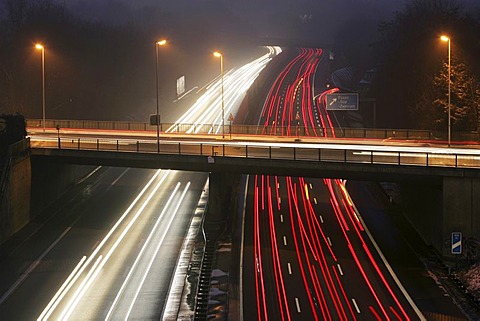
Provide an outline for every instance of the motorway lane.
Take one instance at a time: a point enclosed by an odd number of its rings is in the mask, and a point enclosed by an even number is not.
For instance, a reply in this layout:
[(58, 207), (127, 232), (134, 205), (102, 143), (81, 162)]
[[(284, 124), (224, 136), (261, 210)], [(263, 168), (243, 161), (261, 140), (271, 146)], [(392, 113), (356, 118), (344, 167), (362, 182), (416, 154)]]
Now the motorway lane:
[[(144, 181), (156, 173), (151, 170), (110, 168), (103, 169), (86, 181), (84, 186), (67, 205), (41, 226), (38, 231), (8, 254), (8, 260), (3, 260), (0, 266), (3, 301), (0, 305), (0, 319), (11, 320), (35, 320), (60, 286), (84, 255), (89, 256), (94, 250), (112, 227), (119, 214), (124, 213), (140, 190)], [(199, 173), (186, 173), (170, 172), (164, 181), (179, 181), (184, 188), (188, 181), (192, 182), (176, 215), (174, 208), (170, 208), (161, 219), (163, 228), (169, 227), (168, 232), (163, 241), (162, 250), (157, 252), (163, 260), (157, 269), (153, 270), (146, 280), (148, 286), (143, 288), (137, 300), (142, 306), (140, 318), (153, 316), (159, 318), (176, 261), (178, 250), (182, 243), (186, 228), (193, 213), (190, 209), (195, 208), (205, 183), (206, 175)], [(80, 301), (81, 310), (74, 310), (73, 319), (86, 320), (103, 319), (107, 312), (105, 306), (112, 302), (127, 270), (146, 241), (146, 236), (153, 226), (154, 219), (159, 218), (162, 207), (166, 201), (167, 191), (157, 190), (139, 217), (138, 222), (127, 237), (119, 244), (118, 249), (103, 268), (95, 286), (86, 292), (85, 301)], [(132, 214), (146, 199), (145, 194), (132, 209)], [(34, 267), (25, 276), (21, 274), (33, 261)], [(12, 291), (8, 291), (16, 280), (23, 280)], [(101, 298), (103, 302), (96, 305), (88, 300)], [(152, 240), (151, 244), (157, 245), (160, 240)], [(139, 315), (136, 307), (131, 315)], [(176, 217), (170, 226), (168, 222), (172, 217)], [(178, 194), (172, 204), (179, 201)], [(138, 284), (133, 279), (130, 285)], [(51, 251), (44, 250), (52, 245)], [(119, 236), (112, 234), (112, 239)], [(162, 235), (159, 230), (155, 234)], [(131, 253), (126, 249), (134, 249)], [(82, 311), (79, 316), (76, 311)], [(105, 248), (109, 245), (107, 241)], [(148, 293), (147, 297), (142, 295)]]
[[(324, 180), (310, 180), (307, 184), (310, 203), (306, 198), (298, 204), (300, 210), (306, 204), (310, 204), (314, 212), (313, 216), (302, 210), (291, 215), (289, 198), (285, 178), (269, 177), (273, 212), (268, 210), (268, 193), (250, 193), (247, 202), (247, 208), (259, 207), (259, 220), (257, 224), (261, 224), (260, 232), (258, 236), (261, 240), (259, 260), (261, 265), (257, 264), (257, 259), (251, 260), (250, 255), (246, 255), (246, 268), (245, 275), (257, 275), (257, 283), (262, 283), (265, 293), (257, 294), (257, 301), (252, 300), (253, 296), (245, 296), (246, 307), (260, 306), (265, 307), (263, 315), (255, 309), (245, 309), (245, 319), (269, 320), (312, 320), (319, 319), (344, 320), (386, 318), (396, 319), (397, 315), (403, 318), (401, 309), (415, 321), (415, 313), (398, 290), (394, 290), (393, 296), (378, 278), (378, 274), (366, 256), (361, 246), (361, 242), (355, 239), (353, 228), (346, 232), (349, 236), (349, 242), (344, 238), (340, 225), (331, 205), (328, 191)], [(246, 251), (255, 253), (255, 233), (246, 228)], [(355, 245), (354, 252), (359, 258), (360, 263), (366, 274), (364, 278), (352, 256), (347, 244)], [(272, 255), (274, 247), (278, 247), (281, 272), (275, 270), (276, 258)], [(252, 293), (256, 291), (252, 277), (245, 284), (245, 293)], [(293, 184), (298, 188), (297, 199), (302, 198), (300, 190), (301, 179), (293, 178)], [(259, 177), (257, 187), (267, 189), (267, 177), (263, 178)], [(380, 271), (390, 284), (395, 284), (384, 267)], [(254, 217), (247, 216), (246, 226), (255, 226)], [(255, 182), (251, 179), (249, 191), (255, 191)], [(377, 254), (373, 253), (377, 262), (381, 261)], [(274, 186), (278, 183), (278, 195)], [(394, 301), (397, 296), (401, 302)], [(368, 289), (370, 282), (373, 290)], [(270, 213), (274, 221), (269, 220)], [(367, 239), (368, 246), (373, 247)], [(322, 227), (315, 228), (315, 224)]]
[[(289, 178), (256, 176), (250, 188), (254, 191), (246, 202), (254, 209), (253, 223), (247, 222), (248, 227), (253, 224), (253, 246), (247, 248), (252, 250), (253, 262), (246, 262), (246, 266), (253, 263), (255, 282), (253, 288), (256, 295), (255, 310), (249, 308), (250, 317), (260, 320), (294, 320), (298, 318), (308, 320), (341, 320), (370, 319), (377, 320), (404, 319), (409, 320), (420, 319), (409, 302), (391, 276), (368, 240), (363, 227), (340, 180), (317, 180), (307, 185), (303, 178)], [(325, 128), (331, 128), (334, 136), (332, 121), (327, 112), (322, 110), (320, 105), (315, 105), (313, 100), (315, 72), (321, 60), (322, 50), (301, 49), (298, 56), (283, 70), (271, 91), (263, 110), (259, 124), (264, 124), (266, 130), (272, 127), (276, 130), (264, 133), (277, 134), (276, 124), (281, 125), (282, 135), (298, 135), (294, 128), (299, 124), (309, 128), (313, 136), (325, 136), (331, 133)], [(321, 187), (322, 194), (318, 194), (314, 206), (310, 200), (310, 191), (313, 186)], [(266, 200), (283, 199), (282, 203), (265, 205)], [(356, 157), (355, 152), (343, 154), (343, 159)], [(320, 95), (319, 101), (322, 102), (326, 93), (336, 91), (335, 87)], [(288, 249), (288, 262), (284, 261), (282, 249)], [(285, 188), (287, 194), (273, 196)], [(274, 218), (281, 214), (280, 224)], [(251, 281), (246, 286), (252, 291)], [(321, 197), (326, 198), (321, 202), (317, 202)], [(288, 225), (292, 231), (284, 230)], [(322, 214), (316, 213), (317, 206)], [(292, 258), (292, 253), (296, 253), (296, 258)], [(325, 129), (319, 132), (318, 128)]]
[[(157, 172), (146, 169), (101, 169), (86, 182), (91, 183), (74, 195), (68, 195), (62, 200), (72, 206), (65, 206), (22, 243), (4, 254), (7, 258), (0, 267), (3, 293), (0, 302), (0, 319), (15, 320), (55, 317), (83, 320), (130, 318), (145, 320), (160, 318), (176, 262), (179, 249), (185, 237), (186, 229), (205, 185), (207, 173), (182, 173), (166, 171)], [(242, 75), (233, 77), (227, 71), (225, 111), (236, 113), (242, 96), (262, 68), (279, 52), (278, 48), (270, 48), (268, 54), (241, 70)], [(210, 96), (202, 99), (203, 108), (208, 108), (208, 114), (213, 115), (217, 130), (222, 122), (220, 118), (220, 95), (214, 91)], [(193, 111), (193, 119), (200, 119), (199, 123), (204, 122), (205, 109)], [(142, 190), (141, 183), (151, 178), (151, 185)], [(218, 91), (220, 82), (218, 78), (212, 85)], [(111, 142), (102, 142), (101, 146), (111, 146)], [(143, 194), (137, 198), (133, 197), (138, 192)]]
[(432, 255), (431, 251), (396, 206), (389, 202), (381, 186), (376, 183), (368, 183), (348, 180), (347, 184), (350, 194), (374, 238), (390, 263), (394, 266), (397, 274), (421, 310), (426, 312), (426, 318), (428, 313), (452, 317), (458, 320), (468, 320), (455, 304), (448, 292), (432, 277), (428, 263)]

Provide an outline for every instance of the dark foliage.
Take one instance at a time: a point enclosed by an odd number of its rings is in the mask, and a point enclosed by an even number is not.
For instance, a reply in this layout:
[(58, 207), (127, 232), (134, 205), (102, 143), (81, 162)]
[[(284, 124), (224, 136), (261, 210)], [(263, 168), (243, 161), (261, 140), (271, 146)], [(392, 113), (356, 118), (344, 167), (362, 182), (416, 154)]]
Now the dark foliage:
[[(463, 61), (478, 81), (480, 73), (480, 40), (478, 36), (480, 29), (479, 18), (466, 13), (459, 2), (451, 0), (410, 0), (402, 12), (398, 12), (393, 20), (382, 24), (380, 30), (382, 36), (380, 41), (376, 44), (376, 52), (379, 53), (380, 66), (375, 90), (379, 108), (379, 119), (384, 127), (415, 127), (426, 122), (422, 118), (431, 116), (425, 108), (425, 93), (433, 90), (431, 87), (434, 76), (440, 72), (443, 64), (447, 58), (447, 44), (440, 41), (440, 36), (446, 33), (452, 40), (452, 54), (459, 60)], [(419, 109), (416, 105), (420, 100), (424, 105), (420, 109), (427, 113), (423, 114), (418, 113)], [(434, 108), (432, 99), (430, 108)]]
[[(34, 49), (37, 41), (45, 46), (45, 68), (46, 118), (67, 119), (130, 120), (146, 121), (155, 108), (155, 41), (161, 38), (175, 39), (159, 53), (159, 85), (161, 113), (169, 113), (170, 104), (176, 97), (175, 79), (183, 75), (187, 75), (187, 85), (198, 84), (199, 80), (212, 79), (219, 72), (218, 61), (211, 56), (214, 50), (225, 50), (227, 68), (239, 57), (227, 51), (226, 46), (232, 51), (249, 45), (249, 29), (220, 3), (213, 3), (207, 8), (194, 4), (185, 8), (182, 15), (174, 17), (158, 7), (145, 8), (135, 14), (139, 16), (123, 23), (107, 24), (84, 20), (53, 0), (2, 0), (6, 13), (0, 27), (0, 110), (7, 112), (20, 112), (27, 118), (42, 118), (42, 82), (41, 51)], [(120, 3), (111, 2), (112, 8), (123, 12)]]
[(6, 155), (8, 150), (8, 146), (25, 138), (27, 133), (26, 130), (26, 125), (24, 116), (19, 114), (0, 114), (0, 156), (2, 159)]

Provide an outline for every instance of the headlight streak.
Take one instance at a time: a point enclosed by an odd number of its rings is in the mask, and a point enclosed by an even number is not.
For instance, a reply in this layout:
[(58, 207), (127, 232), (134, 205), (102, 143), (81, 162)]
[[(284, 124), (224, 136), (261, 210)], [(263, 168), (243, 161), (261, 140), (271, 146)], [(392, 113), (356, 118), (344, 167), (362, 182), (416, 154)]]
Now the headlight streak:
[[(121, 234), (110, 249), (102, 262), (102, 264), (98, 266), (98, 270), (89, 281), (88, 283), (82, 283), (79, 289), (78, 288), (73, 297), (75, 299), (74, 304), (70, 307), (69, 312), (66, 316), (65, 320), (68, 320), (68, 318), (79, 301), (75, 298), (80, 295), (80, 299), (85, 292), (89, 285), (93, 282), (94, 278), (98, 275), (98, 273), (103, 267), (114, 252), (127, 233), (131, 228), (157, 191), (164, 181), (170, 172), (168, 171), (155, 186), (154, 188), (145, 201), (139, 209), (134, 216), (129, 222)], [(83, 290), (84, 284), (87, 284), (87, 288)], [(90, 279), (90, 271), (86, 279)], [(72, 300), (71, 299), (67, 306), (71, 304)], [(95, 266), (91, 268), (93, 270), (97, 267)]]
[(103, 259), (103, 255), (99, 255), (97, 259), (92, 267), (82, 282), (72, 298), (67, 304), (65, 308), (62, 312), (58, 320), (67, 320), (83, 295), (95, 278), (98, 273), (100, 269), (96, 270), (100, 263)]
[(170, 203), (173, 199), (177, 191), (180, 186), (180, 183), (177, 183), (177, 185), (171, 194), (167, 202), (163, 208), (163, 210), (148, 237), (133, 264), (129, 272), (115, 298), (104, 320), (109, 320), (116, 306), (118, 301), (122, 295), (124, 290), (133, 274), (137, 265), (142, 257), (143, 253), (147, 248), (148, 243), (149, 244), (155, 230), (162, 217)]
[[(237, 70), (227, 72), (224, 76), (224, 87), (225, 115), (227, 116), (231, 113), (236, 115), (236, 110), (239, 106), (239, 102), (243, 99), (248, 89), (259, 74), (272, 58), (282, 50), (276, 47), (268, 47), (269, 53), (245, 65)], [(206, 93), (200, 97), (194, 105), (181, 117), (177, 121), (173, 126), (166, 130), (166, 132), (173, 132), (178, 124), (194, 124), (186, 133), (197, 133), (206, 125), (216, 125), (215, 134), (222, 130), (217, 126), (222, 123), (221, 114), (221, 96), (219, 92), (221, 89), (221, 82), (219, 78), (208, 86)], [(209, 133), (213, 132), (214, 128), (210, 128)]]
[[(78, 270), (82, 265), (86, 259), (86, 256), (83, 256), (79, 263), (77, 265), (66, 280), (62, 285), (46, 307), (41, 314), (37, 319), (38, 321), (43, 320), (47, 320), (55, 308), (63, 297), (62, 293), (63, 293), (64, 289), (66, 289), (65, 293), (66, 292), (67, 292), (69, 288), (68, 286), (74, 283), (79, 274), (76, 274)], [(75, 277), (76, 277), (71, 284), (70, 281)], [(59, 299), (58, 301), (56, 300)]]
[[(149, 196), (125, 228), (118, 239), (114, 240), (114, 244), (106, 255), (99, 255), (95, 262), (63, 310), (60, 315), (60, 320), (68, 320), (85, 294), (93, 283), (100, 272), (125, 236), (146, 206), (150, 201), (153, 195), (169, 174), (169, 170), (162, 178), (160, 182), (155, 186), (154, 190)], [(53, 303), (46, 307), (39, 319), (45, 319), (46, 313), (50, 316), (68, 291), (86, 268), (94, 259), (123, 221), (143, 195), (157, 178), (161, 170), (158, 170), (129, 207), (94, 251), (88, 259), (84, 257), (58, 292), (63, 294), (62, 296), (58, 295), (52, 301)], [(243, 75), (244, 79), (241, 80), (242, 75), (235, 76), (227, 74), (226, 80), (233, 86), (240, 95), (225, 95), (228, 101), (228, 105), (226, 109), (227, 113), (233, 111), (233, 105), (238, 105), (246, 91), (255, 78), (247, 79), (249, 77), (246, 70)], [(187, 185), (175, 210), (176, 213), (190, 185), (190, 181)], [(279, 48), (269, 48), (270, 55), (277, 54), (281, 51)], [(256, 61), (265, 65), (273, 58), (266, 55), (263, 61)], [(140, 285), (128, 313), (127, 319), (129, 315), (141, 288)], [(153, 262), (153, 258), (142, 280), (143, 284)], [(246, 69), (253, 69), (258, 67), (251, 63)], [(156, 253), (163, 240), (166, 234), (164, 234), (157, 248)], [(106, 144), (118, 144), (113, 139)], [(220, 99), (218, 97), (214, 100), (219, 104)], [(168, 225), (172, 225), (173, 215)], [(141, 140), (147, 144), (148, 140)], [(217, 117), (217, 122), (222, 122)], [(257, 77), (259, 72), (253, 75)], [(56, 142), (56, 139), (51, 140)], [(67, 291), (64, 290), (68, 287)], [(260, 70), (264, 67), (263, 65)]]
[[(126, 315), (124, 320), (128, 320), (129, 317), (136, 301), (141, 289), (157, 255), (161, 245), (162, 245), (164, 240), (166, 236), (167, 231), (169, 230), (175, 216), (189, 188), (191, 183), (188, 182), (181, 195), (179, 200), (177, 202), (176, 206), (170, 216), (170, 219), (164, 232), (161, 238), (154, 251), (155, 255), (153, 255), (150, 261), (142, 279), (138, 287), (134, 297)], [(161, 215), (160, 216), (164, 215), (168, 207), (169, 206), (165, 205)], [(179, 182), (175, 190), (176, 190), (181, 186)], [(153, 228), (152, 230), (152, 236), (153, 234)], [(160, 221), (158, 219), (157, 223)]]
[[(103, 247), (105, 243), (109, 240), (111, 236), (117, 229), (143, 195), (148, 189), (159, 175), (161, 172), (163, 175), (156, 187), (157, 189), (163, 182), (169, 174), (170, 170), (162, 172), (159, 168), (153, 176), (134, 200), (116, 223), (110, 230), (104, 238), (92, 253), (85, 263), (81, 267), (79, 271), (78, 270), (74, 278), (75, 282), (86, 268), (92, 261), (98, 253)], [(49, 317), (53, 311), (56, 307), (60, 301), (66, 294), (65, 290), (58, 299), (56, 304), (50, 308), (50, 312), (47, 312)], [(62, 286), (63, 287), (67, 287), (67, 282), (66, 280)], [(67, 291), (73, 284), (73, 282), (68, 285)], [(141, 209), (142, 209), (146, 206), (145, 202)], [(46, 320), (45, 316), (42, 320)], [(151, 193), (149, 197), (153, 196)], [(107, 259), (109, 257), (104, 257)]]
[(137, 265), (142, 257), (143, 253), (147, 248), (147, 244), (148, 246), (153, 235), (153, 233), (156, 229), (170, 203), (174, 197), (181, 183), (177, 183), (168, 200), (164, 207), (164, 208), (156, 222), (149, 235), (136, 258), (128, 274), (118, 292), (113, 303), (110, 308), (105, 319), (106, 321), (110, 318), (113, 311), (116, 306), (118, 301), (123, 293), (126, 286), (131, 277), (135, 271)]

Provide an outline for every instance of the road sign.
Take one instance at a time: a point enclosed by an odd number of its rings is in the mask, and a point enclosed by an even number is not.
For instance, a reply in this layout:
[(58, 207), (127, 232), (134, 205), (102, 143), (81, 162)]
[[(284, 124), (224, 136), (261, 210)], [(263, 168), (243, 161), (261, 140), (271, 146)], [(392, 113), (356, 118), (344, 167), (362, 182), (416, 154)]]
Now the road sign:
[(358, 93), (330, 93), (332, 94), (327, 94), (326, 99), (326, 109), (334, 111), (337, 110), (358, 110)]
[(160, 125), (161, 123), (160, 115), (159, 115), (154, 114), (150, 115), (150, 125)]
[(452, 232), (451, 235), (451, 253), (454, 254), (462, 254), (462, 233), (460, 232)]

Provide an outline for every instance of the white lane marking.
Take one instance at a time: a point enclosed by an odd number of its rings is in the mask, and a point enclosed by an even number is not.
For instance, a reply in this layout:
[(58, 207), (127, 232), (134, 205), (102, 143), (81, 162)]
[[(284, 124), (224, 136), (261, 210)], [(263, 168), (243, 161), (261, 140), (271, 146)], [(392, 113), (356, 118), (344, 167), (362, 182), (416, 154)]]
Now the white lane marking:
[(287, 263), (288, 269), (289, 274), (292, 275), (291, 264), (289, 263)]
[(321, 223), (324, 223), (323, 217), (321, 215), (319, 216), (320, 218)]
[(314, 199), (314, 203), (317, 204), (317, 200), (315, 196)]
[(0, 304), (2, 304), (23, 282), (29, 275), (39, 264), (44, 257), (49, 253), (62, 238), (70, 231), (71, 227), (69, 227), (64, 230), (64, 231), (38, 258), (27, 268), (27, 269), (17, 280), (4, 294), (0, 299)]
[(116, 184), (127, 172), (127, 170), (128, 172), (130, 168), (128, 168), (124, 170), (110, 185), (112, 186)]
[(76, 185), (80, 185), (81, 184), (90, 177), (102, 167), (103, 166), (99, 166), (97, 167), (91, 172), (83, 178), (78, 182), (77, 181)]
[(281, 204), (281, 197), (278, 197), (278, 203)]
[(343, 275), (343, 271), (340, 265), (340, 264), (337, 263), (337, 267), (339, 271), (340, 275)]
[(330, 246), (332, 246), (332, 243), (329, 237), (327, 237), (327, 240)]
[(298, 314), (299, 313), (301, 313), (301, 310), (298, 298), (295, 298), (295, 301)]
[(284, 215), (280, 214), (280, 219), (283, 224), (284, 221), (283, 216)]
[(351, 299), (353, 303), (358, 314), (360, 314), (360, 310), (357, 304), (355, 299), (351, 298), (353, 299)]
[[(144, 272), (144, 274), (137, 289), (133, 299), (129, 308), (126, 315), (125, 320), (128, 320), (142, 288), (154, 262), (158, 253), (159, 253), (160, 248), (163, 244), (175, 216), (176, 216), (186, 194), (189, 188), (191, 183), (188, 182), (181, 195), (175, 207), (171, 213), (170, 211), (170, 218), (164, 231), (155, 249), (155, 253), (148, 264), (147, 268)], [(167, 212), (167, 208), (170, 204), (167, 204), (162, 211), (159, 218), (151, 232), (152, 237), (158, 231), (157, 224), (160, 224), (160, 220)], [(173, 194), (177, 193), (174, 190)], [(150, 242), (148, 239), (146, 243)]]
[(312, 189), (313, 189), (311, 182), (309, 185), (311, 190)]
[[(159, 216), (151, 231), (136, 258), (133, 264), (130, 268), (130, 270), (115, 298), (115, 299), (110, 308), (105, 319), (105, 320), (109, 320), (120, 298), (123, 294), (125, 288), (131, 277), (134, 273), (138, 264), (143, 256), (143, 254), (150, 242), (154, 235), (154, 231), (156, 230), (159, 223), (163, 218), (165, 212), (170, 205), (178, 190), (181, 184), (182, 183), (178, 182), (167, 200), (166, 204), (162, 205), (163, 207), (162, 211)], [(151, 195), (155, 194), (160, 184), (158, 184)], [(171, 217), (172, 217), (176, 214), (174, 211)], [(146, 202), (150, 202), (149, 198)], [(107, 254), (111, 256), (110, 252)], [(157, 251), (153, 252), (157, 254)], [(167, 224), (170, 226), (170, 223)]]
[(286, 236), (283, 236), (283, 240), (285, 247), (287, 245), (287, 241)]
[[(383, 262), (392, 277), (402, 293), (413, 309), (421, 321), (426, 321), (426, 318), (417, 306), (400, 281), (390, 265), (383, 254), (373, 237), (364, 221), (354, 203), (353, 204), (354, 212), (355, 212), (365, 230), (366, 233)], [(345, 184), (347, 183), (345, 180)]]
[(48, 318), (51, 314), (58, 304), (59, 302), (58, 298), (62, 296), (63, 298), (62, 293), (64, 293), (64, 290), (68, 291), (69, 289), (73, 284), (78, 276), (77, 272), (88, 257), (85, 256), (84, 255), (80, 261), (60, 288), (51, 300), (47, 306), (42, 312), (42, 313), (37, 319), (37, 321), (45, 320), (49, 319)]

